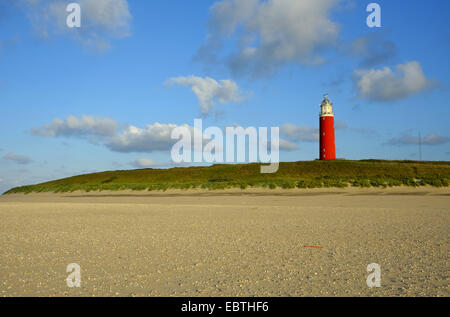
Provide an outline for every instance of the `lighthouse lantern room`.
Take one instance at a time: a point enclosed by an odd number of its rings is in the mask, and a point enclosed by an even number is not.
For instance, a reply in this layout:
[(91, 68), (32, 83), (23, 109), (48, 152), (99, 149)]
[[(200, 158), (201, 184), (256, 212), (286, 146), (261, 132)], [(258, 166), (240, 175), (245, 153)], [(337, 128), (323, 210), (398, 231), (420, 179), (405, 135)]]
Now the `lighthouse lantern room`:
[(326, 94), (321, 104), (320, 121), (320, 151), (319, 156), (320, 160), (336, 160), (335, 145), (335, 137), (334, 120), (334, 116), (332, 104), (329, 99), (327, 94)]

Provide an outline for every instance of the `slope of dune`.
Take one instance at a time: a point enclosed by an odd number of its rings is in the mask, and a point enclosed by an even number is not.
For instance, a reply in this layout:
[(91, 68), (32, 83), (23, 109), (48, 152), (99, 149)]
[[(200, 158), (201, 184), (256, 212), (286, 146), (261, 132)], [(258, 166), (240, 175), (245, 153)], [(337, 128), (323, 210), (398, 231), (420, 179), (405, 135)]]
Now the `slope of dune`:
[(298, 188), (343, 187), (351, 186), (356, 187), (391, 187), (404, 185), (416, 187), (428, 185), (439, 187), (448, 186), (450, 175), (450, 162), (385, 161), (379, 160), (349, 161), (343, 160), (335, 161), (309, 161), (280, 163), (279, 170), (272, 174), (260, 174), (260, 164), (223, 165), (215, 165), (207, 167), (191, 167), (164, 169), (149, 169), (110, 171), (76, 176), (34, 185), (13, 188), (5, 193), (52, 192), (70, 192), (80, 190), (86, 191), (107, 190), (156, 190), (201, 188), (208, 189), (244, 188), (253, 187), (265, 187), (273, 189), (278, 187), (286, 189)]

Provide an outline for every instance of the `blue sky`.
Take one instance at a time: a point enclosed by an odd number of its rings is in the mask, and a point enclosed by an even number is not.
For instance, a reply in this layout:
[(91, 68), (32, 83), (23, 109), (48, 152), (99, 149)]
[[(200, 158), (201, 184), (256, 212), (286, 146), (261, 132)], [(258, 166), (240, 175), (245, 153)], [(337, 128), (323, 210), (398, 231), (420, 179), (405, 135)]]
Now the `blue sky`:
[[(0, 2), (0, 192), (12, 187), (94, 171), (170, 166), (170, 144), (166, 133), (175, 126), (186, 124), (192, 127), (194, 118), (203, 118), (205, 126), (225, 127), (230, 125), (280, 127), (281, 137), (292, 146), (281, 150), (281, 161), (312, 160), (318, 156), (317, 134), (319, 105), (324, 93), (330, 93), (337, 123), (336, 148), (338, 157), (350, 159), (418, 159), (418, 132), (423, 136), (423, 160), (446, 160), (450, 159), (449, 126), (450, 25), (446, 15), (450, 10), (450, 2), (446, 0), (377, 1), (381, 8), (381, 28), (369, 28), (366, 23), (368, 1), (328, 0), (241, 0), (203, 1), (171, 0), (159, 1), (117, 0), (43, 1), (20, 0)], [(80, 2), (82, 16), (80, 29), (69, 29), (65, 24), (68, 2)], [(200, 88), (197, 94), (191, 88)]]

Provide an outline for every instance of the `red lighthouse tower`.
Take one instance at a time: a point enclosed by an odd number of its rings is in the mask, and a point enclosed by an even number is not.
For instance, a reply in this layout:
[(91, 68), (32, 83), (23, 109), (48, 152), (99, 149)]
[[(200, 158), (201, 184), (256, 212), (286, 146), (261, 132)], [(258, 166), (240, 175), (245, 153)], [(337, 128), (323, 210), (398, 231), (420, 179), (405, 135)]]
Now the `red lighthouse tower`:
[(332, 107), (332, 104), (328, 98), (328, 94), (326, 94), (321, 104), (320, 121), (320, 151), (319, 156), (320, 160), (336, 160), (335, 145), (335, 138), (334, 119), (334, 115)]

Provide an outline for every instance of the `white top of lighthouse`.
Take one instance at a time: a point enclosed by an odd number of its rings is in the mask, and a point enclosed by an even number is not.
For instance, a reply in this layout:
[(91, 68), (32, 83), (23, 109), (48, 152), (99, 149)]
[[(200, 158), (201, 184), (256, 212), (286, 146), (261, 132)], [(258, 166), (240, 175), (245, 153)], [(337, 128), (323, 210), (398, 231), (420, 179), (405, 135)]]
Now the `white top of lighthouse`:
[(320, 117), (328, 116), (333, 117), (334, 117), (334, 115), (332, 105), (328, 97), (328, 94), (326, 94), (325, 93), (324, 98), (321, 104), (321, 108)]

